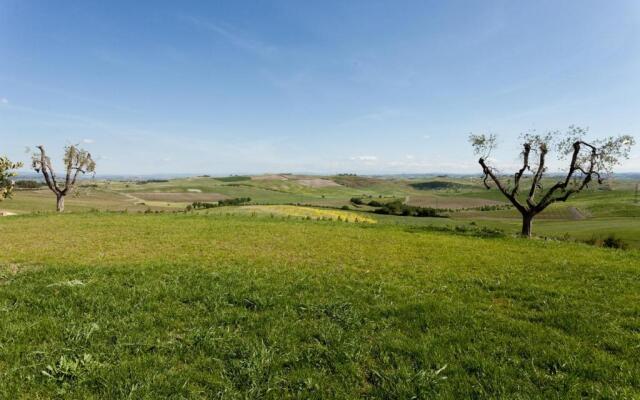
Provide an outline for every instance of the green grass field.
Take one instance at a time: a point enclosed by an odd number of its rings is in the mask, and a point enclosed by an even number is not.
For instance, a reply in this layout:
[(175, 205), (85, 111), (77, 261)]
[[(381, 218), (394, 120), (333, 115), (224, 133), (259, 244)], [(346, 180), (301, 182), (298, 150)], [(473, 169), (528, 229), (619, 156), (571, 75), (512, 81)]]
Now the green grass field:
[(639, 252), (602, 249), (574, 243), (508, 238), (487, 239), (426, 231), (408, 225), (370, 224), (291, 219), (256, 215), (91, 213), (47, 214), (2, 218), (0, 226), (0, 399), (117, 399), (304, 398), (637, 398), (640, 394), (640, 307)]

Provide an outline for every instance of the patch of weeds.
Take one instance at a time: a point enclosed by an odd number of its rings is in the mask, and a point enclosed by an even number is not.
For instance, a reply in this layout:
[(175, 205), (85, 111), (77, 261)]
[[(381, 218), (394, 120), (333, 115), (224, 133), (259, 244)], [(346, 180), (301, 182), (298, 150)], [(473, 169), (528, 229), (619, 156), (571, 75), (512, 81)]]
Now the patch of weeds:
[(586, 243), (593, 246), (600, 247), (625, 250), (629, 248), (628, 243), (612, 234), (604, 238), (593, 237), (585, 242)]
[(65, 287), (63, 286), (70, 287), (83, 286), (86, 284), (80, 280), (76, 279), (73, 279), (73, 280), (57, 282), (46, 286), (49, 287)]
[(70, 327), (65, 329), (65, 341), (69, 343), (76, 344), (89, 344), (91, 336), (96, 332), (100, 330), (100, 328), (98, 324), (94, 322), (87, 325), (75, 326)]
[(64, 393), (74, 385), (90, 380), (93, 372), (102, 366), (91, 354), (86, 353), (80, 356), (72, 355), (63, 355), (53, 364), (47, 365), (45, 369), (40, 372), (47, 380), (55, 382), (60, 388), (60, 393)]

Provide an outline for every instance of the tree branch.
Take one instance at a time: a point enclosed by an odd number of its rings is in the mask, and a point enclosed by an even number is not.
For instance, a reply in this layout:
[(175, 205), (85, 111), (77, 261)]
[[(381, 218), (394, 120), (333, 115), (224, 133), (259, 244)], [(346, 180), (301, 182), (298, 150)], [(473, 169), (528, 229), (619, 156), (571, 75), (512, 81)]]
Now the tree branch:
[(525, 143), (523, 153), (523, 165), (521, 169), (515, 174), (514, 181), (514, 187), (511, 193), (513, 196), (517, 196), (519, 188), (521, 178), (524, 173), (529, 167), (529, 155), (531, 150), (531, 146), (529, 143)]
[(482, 167), (485, 175), (484, 182), (486, 187), (489, 188), (487, 182), (487, 177), (490, 177), (494, 182), (498, 188), (509, 200), (518, 210), (522, 212), (526, 211), (525, 207), (518, 202), (517, 198), (506, 190), (506, 189), (500, 181), (495, 175), (492, 171), (490, 167), (486, 165), (484, 158), (480, 158), (478, 162)]
[(66, 194), (70, 186), (71, 175), (73, 168), (73, 161), (74, 149), (71, 145), (71, 147), (69, 147), (69, 152), (67, 155), (68, 158), (67, 162), (66, 171), (65, 186), (64, 193)]
[(83, 174), (87, 173), (86, 172), (82, 167), (77, 167), (74, 175), (71, 183), (71, 187), (75, 186), (77, 178), (80, 172)]
[[(572, 195), (581, 191), (591, 182), (593, 175), (597, 175), (599, 183), (601, 180), (600, 173), (594, 170), (598, 155), (595, 146), (581, 141), (577, 141), (572, 145), (573, 151), (571, 161), (567, 175), (564, 181), (557, 182), (554, 186), (553, 185), (541, 200), (536, 207), (541, 211), (554, 202), (564, 202)], [(578, 164), (578, 157), (583, 144), (591, 149), (588, 171), (584, 171), (584, 168)], [(580, 171), (584, 176), (582, 181), (578, 187), (567, 190), (569, 184), (572, 177), (576, 171)], [(562, 190), (563, 194), (556, 197), (552, 197), (557, 190)]]
[(534, 175), (528, 196), (526, 201), (530, 208), (534, 208), (535, 206), (534, 200), (535, 194), (538, 188), (541, 187), (540, 182), (545, 170), (545, 161), (548, 150), (545, 144), (541, 144), (539, 148), (539, 159), (537, 171)]
[(60, 194), (61, 192), (58, 186), (54, 171), (52, 167), (49, 159), (46, 155), (44, 148), (42, 145), (36, 147), (40, 150), (40, 159), (39, 164), (47, 185), (55, 194)]

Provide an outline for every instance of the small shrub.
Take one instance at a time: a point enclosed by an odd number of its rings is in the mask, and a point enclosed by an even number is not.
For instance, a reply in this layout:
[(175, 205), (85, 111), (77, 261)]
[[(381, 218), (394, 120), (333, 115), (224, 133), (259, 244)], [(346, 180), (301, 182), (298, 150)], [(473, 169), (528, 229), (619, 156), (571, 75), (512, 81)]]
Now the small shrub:
[(610, 248), (619, 249), (626, 249), (630, 246), (623, 240), (611, 234), (604, 238), (593, 237), (584, 243), (598, 247)]
[(217, 203), (202, 202), (198, 201), (194, 202), (186, 208), (192, 207), (190, 209), (208, 209), (217, 207), (228, 206), (242, 205), (247, 203), (251, 201), (251, 198), (247, 197), (242, 197), (240, 198), (226, 199), (218, 201)]
[(610, 235), (604, 239), (602, 243), (602, 246), (608, 248), (623, 249), (627, 249), (628, 247), (627, 243), (622, 240), (623, 239), (618, 238), (613, 235)]

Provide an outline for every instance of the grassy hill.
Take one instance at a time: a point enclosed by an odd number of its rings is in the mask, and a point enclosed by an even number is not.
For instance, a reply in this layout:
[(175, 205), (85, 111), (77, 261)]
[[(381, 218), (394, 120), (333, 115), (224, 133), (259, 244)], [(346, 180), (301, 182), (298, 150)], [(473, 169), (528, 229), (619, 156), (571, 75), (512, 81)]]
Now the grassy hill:
[(254, 215), (79, 213), (63, 215), (24, 215), (0, 219), (0, 398), (114, 399), (119, 398), (528, 398), (634, 398), (640, 396), (640, 307), (639, 252), (601, 249), (579, 244), (549, 241), (475, 237), (433, 232), (406, 225), (333, 222)]

